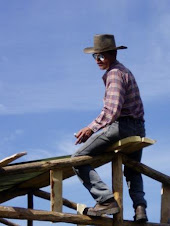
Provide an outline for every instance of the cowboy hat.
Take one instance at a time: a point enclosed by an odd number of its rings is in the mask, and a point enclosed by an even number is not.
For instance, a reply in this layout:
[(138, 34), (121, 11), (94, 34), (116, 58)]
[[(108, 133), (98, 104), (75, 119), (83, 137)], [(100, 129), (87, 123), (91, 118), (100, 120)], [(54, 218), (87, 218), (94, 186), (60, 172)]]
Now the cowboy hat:
[(124, 46), (120, 46), (116, 47), (116, 45), (114, 35), (108, 34), (99, 34), (94, 36), (94, 47), (88, 47), (84, 49), (84, 52), (87, 53), (98, 53), (105, 52), (110, 50), (114, 50), (125, 49), (128, 47)]

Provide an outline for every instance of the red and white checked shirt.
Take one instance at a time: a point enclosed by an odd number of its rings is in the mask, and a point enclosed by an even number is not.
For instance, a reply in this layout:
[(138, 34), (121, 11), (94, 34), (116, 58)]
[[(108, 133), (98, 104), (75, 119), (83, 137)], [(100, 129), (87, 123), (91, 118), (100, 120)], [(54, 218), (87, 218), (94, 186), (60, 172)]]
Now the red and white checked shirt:
[(102, 110), (98, 117), (87, 126), (92, 129), (94, 133), (95, 132), (117, 120), (119, 117), (123, 117), (127, 116), (135, 118), (142, 118), (143, 120), (144, 113), (143, 104), (140, 95), (139, 91), (138, 86), (133, 75), (124, 65), (120, 63), (116, 60), (106, 72), (103, 76), (103, 80), (105, 85), (104, 105)]

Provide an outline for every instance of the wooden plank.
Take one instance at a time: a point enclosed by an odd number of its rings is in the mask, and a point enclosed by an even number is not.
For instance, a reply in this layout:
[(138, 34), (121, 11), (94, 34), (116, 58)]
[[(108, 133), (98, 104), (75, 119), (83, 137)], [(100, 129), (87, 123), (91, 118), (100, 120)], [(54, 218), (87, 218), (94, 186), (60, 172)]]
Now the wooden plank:
[(51, 211), (62, 212), (62, 207), (63, 203), (62, 198), (62, 170), (51, 170), (50, 172), (50, 176), (51, 192)]
[(169, 223), (170, 225), (170, 186), (163, 184), (162, 183), (161, 199), (161, 223)]
[(131, 159), (127, 156), (123, 154), (121, 154), (122, 156), (124, 166), (125, 165), (147, 176), (164, 184), (170, 185), (170, 177), (153, 169), (152, 168), (147, 166), (142, 163), (140, 163)]
[(27, 154), (27, 152), (22, 152), (18, 153), (3, 159), (0, 161), (0, 167), (3, 167), (7, 165), (17, 159)]
[(112, 186), (115, 200), (116, 200), (119, 206), (120, 210), (120, 212), (114, 215), (113, 222), (114, 225), (123, 225), (123, 179), (122, 162), (122, 156), (117, 153), (114, 157), (112, 163)]
[(130, 136), (132, 137), (128, 137), (118, 141), (108, 148), (107, 151), (112, 151), (114, 150), (116, 152), (122, 152), (128, 154), (129, 154), (135, 151), (140, 150), (140, 149), (151, 145), (155, 143), (157, 141), (144, 137), (141, 138), (140, 136)]

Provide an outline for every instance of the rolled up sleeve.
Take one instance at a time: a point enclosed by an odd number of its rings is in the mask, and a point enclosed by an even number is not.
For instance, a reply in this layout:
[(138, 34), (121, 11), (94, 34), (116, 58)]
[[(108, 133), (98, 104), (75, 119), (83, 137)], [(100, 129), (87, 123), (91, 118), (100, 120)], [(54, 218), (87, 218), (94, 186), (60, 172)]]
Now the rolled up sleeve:
[(121, 71), (117, 69), (113, 69), (107, 73), (106, 82), (106, 87), (104, 99), (104, 105), (101, 112), (97, 118), (91, 122), (88, 126), (94, 132), (96, 132), (101, 129), (115, 121), (119, 116), (124, 102), (125, 88), (125, 84), (124, 84), (122, 75)]

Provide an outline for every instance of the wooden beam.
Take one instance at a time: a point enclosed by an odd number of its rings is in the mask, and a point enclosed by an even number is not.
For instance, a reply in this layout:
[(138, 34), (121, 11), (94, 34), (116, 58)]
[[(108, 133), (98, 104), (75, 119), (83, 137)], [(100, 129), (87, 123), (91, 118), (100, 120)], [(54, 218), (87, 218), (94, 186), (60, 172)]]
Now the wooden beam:
[(18, 153), (3, 159), (0, 161), (0, 167), (3, 167), (7, 165), (13, 161), (27, 154), (27, 152), (22, 152)]
[(8, 166), (4, 167), (1, 169), (0, 170), (0, 175), (11, 175), (20, 173), (24, 174), (25, 173), (31, 173), (37, 171), (42, 172), (42, 173), (50, 170), (59, 169), (64, 169), (68, 167), (77, 166), (87, 164), (89, 164), (96, 161), (103, 164), (110, 161), (112, 158), (114, 154), (115, 153), (105, 153), (105, 154), (98, 156), (94, 157), (90, 156), (83, 156), (71, 158), (61, 159), (48, 161), (46, 162), (37, 162), (21, 164)]
[[(148, 223), (137, 223), (133, 221), (126, 221), (126, 219), (123, 223), (123, 226), (170, 226), (170, 224), (156, 223), (146, 222)], [(113, 226), (118, 226), (116, 225), (115, 225)]]
[[(30, 209), (20, 208), (14, 207), (0, 206), (0, 217), (3, 217), (13, 219), (19, 219), (26, 220), (31, 219), (29, 220), (56, 222), (62, 222), (75, 224), (90, 225), (113, 226), (113, 219), (106, 217), (91, 217), (83, 215), (67, 214), (49, 211), (34, 210)], [(122, 226), (139, 226), (139, 224), (132, 221), (124, 221)], [(170, 226), (170, 224), (158, 223), (146, 223), (145, 226)]]
[[(111, 149), (113, 153), (105, 153), (105, 154), (93, 157), (91, 156), (82, 156), (71, 158), (68, 155), (67, 158), (54, 160), (44, 161), (33, 162), (15, 165), (11, 166), (7, 166), (0, 170), (0, 174), (10, 175), (14, 173), (26, 173), (38, 171), (43, 172), (50, 170), (57, 169), (65, 169), (66, 167), (83, 165), (92, 163), (92, 162), (96, 161), (100, 162), (104, 164), (103, 161), (105, 162), (110, 161), (114, 153), (114, 151), (120, 150), (122, 145), (129, 144), (127, 143), (131, 141), (138, 139), (140, 140), (139, 143), (145, 143), (145, 145), (150, 145), (155, 142), (151, 140), (150, 142), (146, 140), (145, 139), (145, 142), (143, 138), (134, 136), (135, 137), (130, 137), (123, 139), (116, 145), (111, 146), (108, 150)], [(146, 138), (149, 140), (151, 139)]]
[(116, 154), (113, 159), (112, 164), (112, 186), (114, 194), (114, 197), (118, 204), (120, 209), (120, 212), (114, 215), (113, 222), (114, 225), (123, 225), (123, 180), (122, 163), (122, 156), (120, 154)]
[(161, 223), (169, 223), (170, 225), (170, 186), (162, 184), (161, 199)]
[(62, 197), (62, 170), (51, 170), (50, 172), (50, 176), (51, 192), (51, 211), (62, 212), (62, 204), (63, 206)]
[(0, 223), (5, 224), (3, 225), (14, 226), (19, 226), (19, 225), (11, 222), (5, 219), (0, 219)]
[(131, 159), (127, 156), (123, 154), (122, 153), (123, 164), (147, 176), (164, 184), (170, 185), (170, 177), (153, 169), (152, 168), (147, 166), (143, 164), (138, 162)]
[(18, 187), (11, 189), (7, 190), (7, 192), (5, 191), (6, 192), (1, 192), (0, 195), (0, 203), (6, 202), (7, 201), (16, 197), (25, 195), (29, 193), (29, 192), (33, 190), (31, 188), (29, 189), (21, 189), (23, 190), (16, 188)]
[(22, 208), (12, 207), (0, 206), (0, 217), (3, 217), (13, 219), (31, 220), (42, 221), (57, 222), (61, 222), (77, 224), (88, 225), (100, 225), (111, 226), (112, 224), (112, 219), (103, 217), (91, 217), (83, 215), (70, 214), (54, 212), (55, 211), (49, 211), (35, 210)]
[[(36, 196), (50, 201), (50, 193), (40, 190), (37, 190), (32, 193)], [(77, 203), (71, 201), (67, 199), (63, 198), (63, 205), (67, 207), (72, 209), (77, 210)]]
[[(28, 196), (28, 207), (29, 209), (33, 209), (33, 195), (30, 191), (27, 196)], [(27, 226), (33, 226), (33, 221), (32, 220), (28, 220), (27, 222)]]

